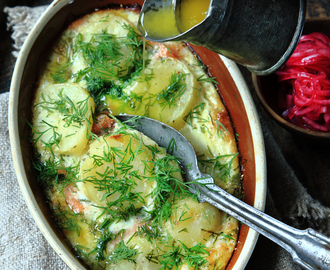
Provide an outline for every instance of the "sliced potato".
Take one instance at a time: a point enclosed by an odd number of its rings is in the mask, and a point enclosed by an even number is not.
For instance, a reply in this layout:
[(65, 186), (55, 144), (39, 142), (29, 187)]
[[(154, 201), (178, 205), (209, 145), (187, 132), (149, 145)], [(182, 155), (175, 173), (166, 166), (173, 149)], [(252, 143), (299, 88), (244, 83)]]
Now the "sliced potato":
[(207, 240), (210, 236), (210, 232), (217, 232), (221, 231), (222, 222), (221, 215), (218, 209), (214, 207), (207, 203), (200, 203), (197, 201), (195, 201), (191, 198), (180, 200), (177, 205), (173, 206), (173, 215), (170, 220), (165, 223), (165, 230), (175, 239), (182, 241), (186, 246), (191, 247), (199, 243), (204, 243), (206, 238)]
[[(188, 113), (193, 104), (198, 100), (198, 92), (197, 90), (198, 84), (196, 79), (185, 64), (176, 59), (170, 58), (164, 59), (166, 60), (157, 59), (151, 62), (151, 67), (153, 70), (154, 78), (149, 82), (150, 86), (148, 90), (149, 95), (156, 95), (155, 102), (152, 108), (149, 109), (149, 115), (150, 117), (161, 121), (177, 129), (179, 129), (185, 124), (183, 120), (184, 116)], [(173, 86), (173, 84), (182, 84), (182, 88), (173, 95), (177, 95), (176, 99), (170, 100), (166, 97), (169, 87)], [(177, 79), (182, 76), (182, 82)], [(179, 91), (182, 90), (183, 92), (180, 96)], [(172, 87), (177, 91), (176, 87)]]
[[(124, 111), (128, 113), (150, 117), (163, 122), (177, 129), (183, 127), (185, 123), (183, 119), (184, 117), (198, 100), (198, 90), (199, 85), (196, 79), (191, 73), (188, 67), (182, 62), (173, 58), (159, 59), (161, 58), (153, 58), (145, 71), (138, 80), (136, 80), (124, 90), (130, 96), (134, 95), (141, 98), (136, 100), (131, 99), (129, 104), (123, 100), (109, 100), (109, 104), (113, 114), (118, 114)], [(143, 76), (149, 76), (152, 71), (152, 79), (147, 82), (143, 78)]]
[(38, 92), (35, 102), (33, 125), (34, 131), (33, 138), (36, 142), (37, 147), (47, 152), (52, 152), (56, 154), (73, 155), (79, 156), (86, 148), (89, 137), (87, 132), (91, 129), (92, 123), (92, 116), (94, 109), (94, 102), (85, 89), (76, 84), (70, 83), (62, 84), (50, 85)]
[[(99, 74), (103, 74), (104, 79), (113, 79), (114, 75), (118, 73), (125, 74), (127, 71), (127, 64), (133, 52), (132, 48), (126, 45), (123, 39), (126, 38), (129, 32), (130, 23), (122, 16), (122, 13), (106, 14), (101, 12), (96, 15), (88, 15), (81, 21), (78, 20), (79, 25), (75, 31), (80, 34), (82, 33), (82, 41), (87, 47), (94, 48), (95, 51), (93, 55), (93, 50), (78, 50), (78, 52), (72, 60), (72, 72), (75, 73), (83, 70), (91, 66), (90, 61), (105, 61), (107, 65), (107, 70), (99, 69), (94, 63), (94, 67)], [(118, 48), (111, 48), (110, 45), (105, 46), (103, 45), (114, 37), (117, 39), (117, 43)], [(137, 13), (134, 18), (138, 18)], [(101, 53), (102, 57), (98, 58)], [(82, 51), (86, 51), (84, 55)]]
[(114, 135), (112, 136), (105, 136), (90, 144), (90, 149), (88, 153), (88, 158), (82, 163), (81, 170), (81, 176), (84, 182), (81, 188), (88, 198), (96, 204), (100, 206), (110, 205), (117, 200), (123, 203), (123, 207), (127, 207), (129, 199), (120, 199), (120, 196), (134, 194), (138, 197), (132, 198), (133, 204), (137, 208), (143, 205), (147, 207), (152, 203), (150, 196), (146, 197), (151, 191), (154, 184), (150, 179), (151, 173), (153, 156), (150, 150), (144, 145), (143, 140), (131, 135)]
[(144, 269), (153, 270), (158, 270), (160, 266), (157, 262), (157, 257), (162, 254), (162, 249), (164, 248), (164, 244), (160, 244), (159, 241), (152, 243), (149, 242), (146, 237), (142, 236), (133, 236), (135, 237), (131, 238), (128, 244), (131, 248), (133, 248), (137, 249), (139, 253), (136, 257), (136, 264), (131, 268), (115, 268), (118, 269), (129, 269), (146, 270)]
[[(106, 30), (106, 32), (119, 37), (126, 37), (128, 32), (127, 28), (125, 28), (125, 25), (130, 25), (126, 18), (125, 19), (121, 12), (115, 13), (117, 12), (110, 13), (104, 12), (100, 12), (96, 14), (89, 14), (79, 20), (76, 21), (77, 26), (74, 30), (78, 33), (84, 33), (83, 37), (85, 42), (90, 41), (95, 34), (99, 34)], [(135, 18), (138, 18), (138, 14), (135, 14)]]

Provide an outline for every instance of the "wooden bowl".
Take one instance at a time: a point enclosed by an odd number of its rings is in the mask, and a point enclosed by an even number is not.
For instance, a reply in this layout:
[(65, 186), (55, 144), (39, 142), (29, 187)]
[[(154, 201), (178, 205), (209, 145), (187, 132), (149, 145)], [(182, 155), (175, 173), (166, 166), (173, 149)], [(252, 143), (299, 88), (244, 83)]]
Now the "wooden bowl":
[[(276, 75), (272, 74), (267, 76), (258, 76), (252, 73), (252, 79), (253, 83), (256, 93), (262, 104), (265, 109), (276, 122), (289, 131), (295, 133), (293, 134), (301, 136), (316, 142), (322, 142), (330, 143), (330, 132), (321, 132), (309, 130), (303, 128), (295, 125), (291, 123), (284, 119), (281, 115), (283, 110), (278, 107), (278, 100), (279, 86)], [(306, 20), (304, 27), (303, 34), (308, 34), (314, 32), (321, 32), (325, 34), (330, 37), (330, 18), (318, 18), (316, 19), (310, 19)]]
[[(32, 111), (31, 107), (38, 68), (38, 60), (44, 57), (46, 50), (65, 27), (73, 19), (90, 12), (99, 7), (104, 7), (114, 2), (113, 0), (96, 1), (84, 0), (60, 0), (52, 3), (34, 27), (24, 44), (15, 66), (11, 87), (9, 111), (9, 127), (13, 158), (20, 187), (24, 197), (34, 219), (47, 240), (57, 253), (71, 269), (85, 269), (84, 265), (74, 256), (70, 247), (58, 228), (52, 220), (49, 208), (45, 201), (42, 191), (38, 185), (32, 167), (30, 158), (32, 151), (30, 143), (27, 139), (30, 135), (30, 128), (27, 122), (31, 117)], [(223, 100), (227, 107), (233, 120), (235, 131), (239, 136), (238, 144), (241, 155), (241, 161), (244, 171), (243, 183), (245, 194), (244, 201), (260, 210), (264, 210), (266, 195), (266, 164), (264, 142), (258, 116), (247, 86), (240, 72), (235, 63), (201, 47), (193, 46), (196, 51), (213, 76), (218, 78), (219, 86)], [(259, 234), (242, 224), (239, 237), (239, 242), (227, 269), (243, 270), (252, 253)], [(132, 4), (136, 2), (142, 6), (143, 1), (127, 0), (122, 4)]]

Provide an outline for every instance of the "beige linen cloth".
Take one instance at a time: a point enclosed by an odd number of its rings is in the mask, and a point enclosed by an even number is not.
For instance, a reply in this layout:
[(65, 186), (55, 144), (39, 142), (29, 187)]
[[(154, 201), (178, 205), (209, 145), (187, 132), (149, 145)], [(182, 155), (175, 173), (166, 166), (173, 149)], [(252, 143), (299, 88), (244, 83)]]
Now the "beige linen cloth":
[[(49, 245), (36, 225), (30, 214), (20, 191), (13, 166), (11, 155), (8, 130), (7, 114), (9, 93), (0, 94), (0, 148), (2, 152), (0, 159), (0, 174), (1, 178), (0, 201), (0, 269), (40, 269), (51, 270), (68, 268), (57, 255)], [(283, 155), (273, 135), (275, 129), (265, 120), (266, 116), (252, 90), (257, 107), (264, 134), (266, 148), (268, 173), (268, 185), (266, 211), (269, 215), (282, 220), (294, 227), (303, 229), (310, 227), (330, 236), (330, 210), (311, 197), (297, 178), (295, 173)], [(297, 270), (300, 268), (295, 266), (290, 255), (284, 250), (261, 235), (246, 269), (263, 270)], [(12, 32), (14, 53), (16, 57), (29, 31), (46, 7), (42, 6), (35, 8), (22, 7), (8, 8), (4, 10), (8, 15), (8, 30)], [(330, 157), (324, 163), (330, 165)], [(327, 148), (327, 155), (330, 156)], [(325, 156), (319, 159), (324, 160)], [(328, 168), (327, 173), (330, 176)], [(250, 86), (251, 82), (247, 81)]]

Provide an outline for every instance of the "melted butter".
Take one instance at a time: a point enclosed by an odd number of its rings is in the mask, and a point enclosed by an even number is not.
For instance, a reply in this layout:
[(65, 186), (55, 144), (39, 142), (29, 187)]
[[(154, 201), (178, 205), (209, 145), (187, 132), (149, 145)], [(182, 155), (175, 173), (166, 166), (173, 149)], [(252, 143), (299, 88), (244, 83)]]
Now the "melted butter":
[(148, 10), (147, 12), (143, 12), (140, 19), (142, 28), (142, 33), (145, 37), (160, 38), (168, 38), (176, 36), (190, 29), (204, 20), (207, 14), (210, 4), (210, 0), (203, 1), (197, 0), (182, 0), (181, 5), (178, 16), (178, 20), (176, 20), (174, 5), (170, 5), (158, 10)]
[(176, 25), (175, 15), (174, 10), (174, 6), (166, 6), (165, 8), (158, 10), (150, 10), (141, 14), (141, 24), (143, 28), (144, 33), (141, 33), (146, 37), (150, 36), (156, 38), (172, 37), (178, 35), (180, 33)]
[(190, 29), (204, 20), (207, 14), (209, 7), (210, 4), (210, 0), (185, 0), (181, 2), (181, 7), (177, 22), (179, 30), (182, 33)]

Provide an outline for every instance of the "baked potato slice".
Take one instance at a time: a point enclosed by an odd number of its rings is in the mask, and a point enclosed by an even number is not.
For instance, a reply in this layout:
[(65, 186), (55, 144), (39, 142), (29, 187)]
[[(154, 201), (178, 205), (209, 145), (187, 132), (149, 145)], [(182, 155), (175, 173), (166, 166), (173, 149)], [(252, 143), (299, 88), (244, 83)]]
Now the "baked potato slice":
[(86, 148), (89, 139), (91, 127), (93, 123), (92, 116), (95, 108), (93, 100), (85, 89), (74, 83), (59, 84), (49, 85), (38, 92), (35, 100), (33, 126), (33, 139), (38, 149), (52, 155), (58, 154), (61, 155), (72, 155), (77, 156), (83, 153)]

